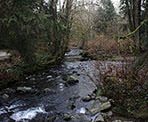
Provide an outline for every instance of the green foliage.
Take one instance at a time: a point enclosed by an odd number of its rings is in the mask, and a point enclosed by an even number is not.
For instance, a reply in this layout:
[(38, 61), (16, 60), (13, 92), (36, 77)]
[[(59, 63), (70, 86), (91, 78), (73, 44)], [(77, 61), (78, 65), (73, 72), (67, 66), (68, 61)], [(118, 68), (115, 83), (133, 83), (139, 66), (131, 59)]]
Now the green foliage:
[(67, 46), (67, 42), (69, 34), (68, 32), (69, 30), (69, 24), (67, 18), (66, 20), (67, 15), (57, 11), (57, 3), (54, 1), (50, 1), (48, 4), (41, 0), (11, 0), (7, 0), (5, 1), (1, 1), (0, 7), (2, 11), (0, 11), (0, 33), (1, 31), (0, 40), (0, 48), (3, 49), (7, 48), (10, 49), (18, 50), (21, 55), (23, 58), (25, 63), (29, 64), (33, 65), (31, 64), (37, 63), (36, 60), (36, 55), (35, 55), (38, 42), (42, 41), (46, 42), (46, 46), (45, 49), (48, 45), (49, 48), (50, 58), (49, 60), (56, 57), (57, 58), (62, 58), (64, 55), (65, 49)]
[(0, 20), (0, 29), (1, 33), (0, 42), (0, 48), (6, 48), (18, 50), (21, 55), (26, 63), (32, 63), (35, 61), (33, 52), (34, 48), (34, 43), (37, 39), (37, 32), (39, 28), (38, 29), (37, 23), (38, 25), (38, 20), (37, 15), (32, 10), (36, 8), (34, 7), (36, 4), (37, 0), (30, 1), (26, 0), (18, 0), (20, 1), (12, 0), (5, 0), (7, 1), (3, 1), (1, 5), (1, 9), (4, 11), (0, 12), (1, 17)]

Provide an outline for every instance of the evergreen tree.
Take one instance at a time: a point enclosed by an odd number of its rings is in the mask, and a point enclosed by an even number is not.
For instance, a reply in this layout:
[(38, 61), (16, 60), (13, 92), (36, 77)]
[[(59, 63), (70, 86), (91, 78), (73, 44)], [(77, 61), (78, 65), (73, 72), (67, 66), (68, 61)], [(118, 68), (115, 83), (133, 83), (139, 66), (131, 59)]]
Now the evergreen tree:
[(1, 31), (0, 38), (0, 48), (7, 49), (5, 48), (12, 49), (19, 51), (19, 52), (23, 58), (25, 63), (29, 64), (36, 63), (35, 50), (34, 50), (36, 45), (38, 41), (44, 41), (48, 42), (49, 52), (50, 57), (49, 60), (55, 59), (55, 63), (58, 59), (60, 62), (62, 58), (67, 47), (70, 30), (70, 11), (72, 7), (73, 0), (65, 0), (62, 8), (59, 12), (58, 7), (58, 0), (49, 0), (47, 4), (44, 0), (1, 0), (0, 3), (0, 33)]
[(98, 8), (96, 17), (94, 21), (95, 23), (95, 28), (97, 32), (100, 32), (107, 33), (107, 28), (112, 25), (116, 16), (116, 14), (115, 9), (111, 0), (101, 0), (101, 4)]

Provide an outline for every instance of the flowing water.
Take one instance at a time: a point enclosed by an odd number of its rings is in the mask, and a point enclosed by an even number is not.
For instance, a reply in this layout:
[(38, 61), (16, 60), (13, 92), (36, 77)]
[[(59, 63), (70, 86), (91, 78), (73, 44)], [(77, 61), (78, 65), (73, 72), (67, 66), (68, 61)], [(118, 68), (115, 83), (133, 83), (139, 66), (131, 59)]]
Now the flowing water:
[[(68, 120), (71, 122), (88, 122), (93, 117), (86, 113), (86, 106), (92, 105), (93, 100), (89, 102), (83, 102), (82, 98), (96, 91), (97, 88), (96, 83), (99, 79), (96, 79), (95, 73), (96, 73), (94, 66), (95, 61), (80, 61), (81, 57), (80, 54), (82, 51), (78, 49), (74, 49), (66, 54), (65, 55), (65, 62), (60, 66), (56, 66), (51, 68), (47, 71), (26, 77), (26, 80), (17, 82), (18, 83), (11, 84), (11, 87), (4, 89), (0, 91), (0, 122), (57, 122), (63, 122)], [(75, 79), (80, 82), (76, 82), (69, 83), (68, 80), (71, 77)], [(73, 116), (69, 119), (68, 115)]]

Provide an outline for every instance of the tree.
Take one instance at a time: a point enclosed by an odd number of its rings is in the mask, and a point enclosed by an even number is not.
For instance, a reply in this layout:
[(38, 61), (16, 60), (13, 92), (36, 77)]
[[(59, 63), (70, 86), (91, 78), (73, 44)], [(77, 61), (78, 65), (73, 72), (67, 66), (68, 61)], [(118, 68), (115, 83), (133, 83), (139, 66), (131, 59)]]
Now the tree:
[(36, 0), (29, 1), (27, 0), (18, 0), (20, 1), (14, 0), (4, 0), (6, 1), (1, 1), (0, 7), (2, 11), (0, 13), (0, 33), (1, 31), (0, 40), (0, 47), (2, 48), (6, 48), (18, 50), (21, 55), (26, 63), (32, 63), (36, 60), (33, 59), (35, 58), (33, 53), (34, 47), (34, 43), (37, 39), (39, 31), (38, 25), (39, 21), (37, 14), (34, 12), (39, 6), (36, 2), (38, 1)]
[(101, 5), (99, 6), (96, 14), (97, 14), (95, 19), (94, 22), (96, 23), (95, 26), (96, 31), (99, 32), (107, 33), (107, 29), (109, 26), (113, 26), (113, 23), (115, 19), (116, 15), (115, 9), (111, 0), (101, 0), (100, 3)]
[(73, 6), (75, 6), (73, 10), (72, 11), (73, 20), (72, 23), (72, 39), (78, 41), (77, 46), (79, 43), (80, 48), (84, 48), (85, 46), (86, 40), (92, 40), (92, 39), (94, 35), (93, 24), (94, 24), (93, 19), (95, 15), (95, 3), (91, 3), (94, 1), (92, 0), (88, 0), (90, 1), (84, 0), (81, 1), (73, 3), (76, 4)]
[[(128, 17), (129, 27), (130, 31), (134, 31), (140, 24), (143, 20), (147, 19), (147, 17), (148, 17), (146, 13), (148, 12), (147, 10), (148, 2), (147, 0), (121, 0), (121, 11), (124, 15), (126, 18), (126, 16)], [(142, 39), (141, 41), (142, 36), (142, 32), (141, 28), (140, 29), (138, 29), (135, 33), (133, 38), (135, 42), (135, 44), (137, 51), (141, 51), (142, 47)], [(143, 30), (145, 34), (147, 31), (146, 25), (143, 25), (146, 27), (142, 27), (142, 28), (146, 28)]]
[(0, 48), (4, 48), (13, 49), (19, 51), (19, 52), (23, 58), (25, 63), (29, 64), (36, 63), (35, 48), (38, 41), (43, 41), (47, 43), (48, 43), (49, 50), (49, 60), (60, 61), (64, 55), (68, 42), (71, 25), (70, 21), (71, 17), (70, 17), (73, 0), (66, 0), (63, 2), (63, 6), (59, 11), (58, 9), (59, 5), (58, 4), (60, 0), (49, 0), (48, 3), (43, 0), (30, 0), (32, 1), (24, 0), (7, 0), (3, 1), (1, 0), (0, 3), (0, 7), (2, 11), (0, 11), (0, 33), (1, 31), (0, 40)]

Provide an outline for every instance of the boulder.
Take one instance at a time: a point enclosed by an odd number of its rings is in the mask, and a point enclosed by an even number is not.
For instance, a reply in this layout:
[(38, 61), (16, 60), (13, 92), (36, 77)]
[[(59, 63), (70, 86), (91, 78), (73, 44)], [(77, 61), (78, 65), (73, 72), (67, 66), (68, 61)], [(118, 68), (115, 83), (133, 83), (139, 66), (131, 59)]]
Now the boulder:
[(95, 98), (101, 101), (99, 102), (107, 102), (108, 100), (108, 98), (104, 96), (98, 96)]
[(92, 100), (91, 96), (87, 95), (87, 96), (82, 98), (82, 99), (84, 102), (88, 102)]
[(111, 107), (111, 103), (109, 102), (102, 103), (98, 100), (96, 100), (92, 105), (87, 108), (89, 112), (93, 115), (100, 112), (101, 111), (108, 109)]
[(96, 117), (95, 122), (104, 122), (105, 121), (102, 115), (100, 114)]

